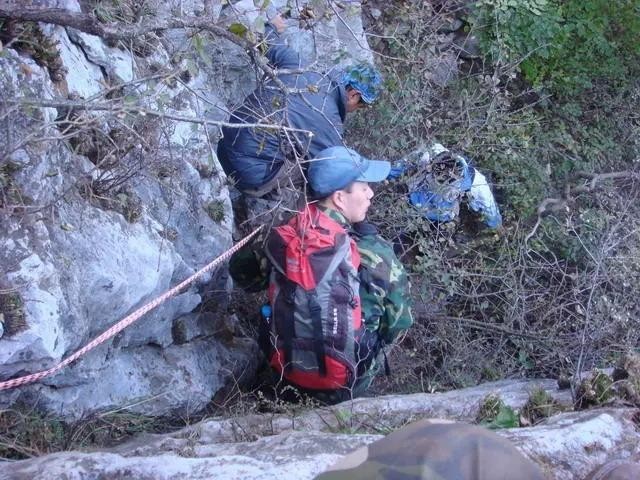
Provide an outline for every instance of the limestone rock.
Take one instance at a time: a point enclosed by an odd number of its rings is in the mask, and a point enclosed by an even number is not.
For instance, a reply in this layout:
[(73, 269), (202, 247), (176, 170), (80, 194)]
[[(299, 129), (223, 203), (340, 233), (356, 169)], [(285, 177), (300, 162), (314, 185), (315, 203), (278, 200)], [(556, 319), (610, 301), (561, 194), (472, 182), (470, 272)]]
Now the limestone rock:
[(75, 44), (70, 39), (67, 32), (64, 28), (57, 26), (53, 27), (49, 26), (44, 26), (45, 31), (50, 31), (51, 38), (58, 42), (59, 53), (66, 70), (64, 79), (68, 93), (83, 98), (88, 98), (100, 92), (104, 87), (103, 82), (104, 78), (101, 70), (98, 65), (88, 62), (83, 51)]
[(130, 53), (121, 50), (117, 48), (113, 48), (106, 46), (102, 40), (98, 37), (91, 35), (72, 29), (68, 29), (69, 38), (79, 46), (90, 62), (104, 68), (113, 82), (130, 82), (134, 78), (133, 65), (134, 61)]
[[(480, 399), (490, 392), (496, 393), (514, 408), (521, 408), (532, 388), (539, 386), (549, 389), (550, 394), (560, 401), (567, 401), (565, 393), (556, 391), (551, 380), (499, 382), (442, 394), (422, 394), (360, 399), (331, 407), (296, 413), (207, 420), (174, 433), (161, 435), (144, 435), (128, 443), (103, 452), (66, 452), (0, 465), (0, 479), (42, 480), (63, 475), (69, 479), (92, 478), (151, 478), (163, 480), (189, 480), (215, 478), (236, 479), (312, 479), (347, 453), (382, 438), (383, 434), (401, 427), (408, 422), (424, 418), (441, 418), (468, 420), (477, 414)], [(635, 427), (636, 409), (607, 408), (592, 411), (572, 412), (557, 415), (534, 427), (497, 430), (526, 455), (542, 467), (548, 479), (579, 480), (602, 463), (618, 458), (637, 458), (640, 454), (640, 434)]]
[[(230, 112), (255, 86), (256, 74), (244, 50), (225, 39), (179, 29), (147, 36), (131, 49), (70, 28), (41, 23), (38, 28), (55, 46), (49, 53), (60, 67), (55, 73), (8, 47), (0, 58), (0, 105), (5, 108), (4, 100), (47, 101), (127, 104), (128, 112), (31, 105), (0, 116), (4, 134), (0, 141), (3, 176), (0, 216), (0, 259), (9, 289), (14, 290), (22, 314), (13, 316), (0, 341), (0, 381), (54, 366), (116, 322), (180, 282), (231, 246), (233, 221), (227, 181), (214, 152), (219, 130), (201, 120), (226, 121)], [(135, 410), (156, 415), (201, 409), (230, 384), (252, 378), (260, 358), (254, 341), (244, 338), (224, 310), (230, 282), (224, 266), (203, 278), (67, 368), (37, 384), (0, 392), (0, 409), (20, 401), (69, 418), (108, 408), (135, 405)], [(307, 52), (321, 66), (334, 66), (348, 59), (341, 53), (353, 50), (357, 59), (369, 55), (360, 19), (360, 2), (349, 2), (316, 18), (316, 36), (290, 20), (287, 35), (293, 46), (316, 46)], [(209, 15), (211, 22), (232, 21), (233, 5), (215, 0), (147, 1), (140, 22), (161, 22), (172, 18)], [(27, 4), (37, 8), (62, 8), (74, 12), (88, 12), (93, 3), (74, 0), (36, 0)], [(312, 8), (316, 2), (298, 2), (297, 8)], [(135, 109), (159, 112), (165, 116), (146, 115)], [(285, 8), (287, 1), (275, 0), (274, 8)], [(178, 116), (199, 121), (181, 121)]]

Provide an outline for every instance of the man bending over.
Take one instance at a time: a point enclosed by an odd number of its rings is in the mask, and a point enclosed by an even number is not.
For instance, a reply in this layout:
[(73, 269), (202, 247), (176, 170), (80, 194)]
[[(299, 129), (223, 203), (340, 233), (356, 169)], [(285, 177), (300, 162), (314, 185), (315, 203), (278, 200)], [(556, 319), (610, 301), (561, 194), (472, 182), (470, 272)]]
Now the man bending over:
[(321, 74), (306, 69), (298, 53), (287, 46), (280, 35), (287, 25), (278, 14), (265, 28), (266, 55), (270, 64), (278, 73), (278, 78), (288, 89), (284, 93), (272, 80), (268, 80), (247, 97), (239, 108), (232, 113), (229, 122), (236, 124), (257, 124), (261, 123), (280, 125), (295, 130), (277, 130), (261, 128), (222, 127), (223, 138), (218, 143), (217, 154), (224, 170), (243, 194), (239, 207), (241, 216), (256, 217), (254, 224), (268, 223), (276, 210), (281, 206), (295, 210), (298, 188), (304, 183), (300, 159), (316, 157), (322, 149), (342, 144), (343, 124), (346, 114), (371, 104), (378, 98), (382, 88), (382, 77), (371, 64), (359, 63), (342, 70)]

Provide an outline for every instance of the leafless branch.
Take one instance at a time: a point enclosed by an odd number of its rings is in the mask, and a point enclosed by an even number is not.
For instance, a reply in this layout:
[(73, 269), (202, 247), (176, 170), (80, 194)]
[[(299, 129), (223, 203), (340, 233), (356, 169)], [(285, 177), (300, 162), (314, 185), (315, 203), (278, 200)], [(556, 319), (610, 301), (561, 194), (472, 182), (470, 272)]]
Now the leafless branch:
[(106, 40), (117, 41), (130, 41), (146, 34), (175, 29), (192, 29), (206, 31), (225, 39), (243, 48), (259, 68), (283, 91), (287, 93), (287, 88), (268, 64), (267, 59), (260, 54), (257, 45), (231, 32), (223, 26), (214, 23), (210, 17), (194, 17), (190, 16), (174, 17), (162, 22), (154, 22), (145, 24), (127, 25), (113, 23), (109, 24), (102, 23), (92, 15), (54, 8), (33, 8), (27, 7), (10, 9), (5, 6), (0, 6), (0, 17), (23, 21), (43, 22), (76, 29), (83, 32), (101, 37)]
[(632, 171), (627, 170), (623, 171), (604, 173), (576, 172), (574, 179), (585, 179), (590, 180), (587, 185), (576, 186), (572, 186), (570, 181), (565, 185), (564, 192), (564, 198), (547, 198), (542, 201), (537, 209), (537, 220), (530, 232), (526, 236), (524, 240), (525, 246), (536, 233), (541, 223), (543, 217), (551, 213), (569, 209), (570, 204), (574, 201), (575, 194), (592, 192), (597, 189), (599, 184), (602, 182), (610, 180), (635, 178), (638, 175)]
[(80, 111), (106, 111), (118, 115), (132, 114), (162, 118), (172, 120), (205, 125), (210, 125), (223, 126), (233, 128), (258, 128), (268, 130), (282, 130), (292, 132), (301, 133), (307, 136), (312, 136), (312, 132), (307, 130), (292, 128), (277, 124), (259, 123), (233, 123), (220, 121), (197, 117), (173, 114), (138, 106), (122, 104), (115, 102), (93, 102), (65, 100), (41, 100), (35, 99), (22, 98), (18, 99), (5, 100), (8, 104), (33, 106), (44, 108), (61, 108), (74, 109)]

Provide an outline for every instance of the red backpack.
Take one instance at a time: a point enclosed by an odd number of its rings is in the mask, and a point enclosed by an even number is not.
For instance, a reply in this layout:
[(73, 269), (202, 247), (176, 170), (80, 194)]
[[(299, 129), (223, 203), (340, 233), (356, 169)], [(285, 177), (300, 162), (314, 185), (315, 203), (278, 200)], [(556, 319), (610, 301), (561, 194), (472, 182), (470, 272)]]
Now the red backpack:
[(311, 390), (332, 390), (353, 385), (356, 377), (356, 338), (363, 329), (359, 292), (358, 269), (360, 265), (360, 256), (355, 243), (349, 236), (344, 227), (313, 205), (309, 205), (286, 224), (273, 229), (267, 241), (266, 253), (273, 266), (269, 286), (269, 299), (271, 307), (269, 364), (292, 384)]

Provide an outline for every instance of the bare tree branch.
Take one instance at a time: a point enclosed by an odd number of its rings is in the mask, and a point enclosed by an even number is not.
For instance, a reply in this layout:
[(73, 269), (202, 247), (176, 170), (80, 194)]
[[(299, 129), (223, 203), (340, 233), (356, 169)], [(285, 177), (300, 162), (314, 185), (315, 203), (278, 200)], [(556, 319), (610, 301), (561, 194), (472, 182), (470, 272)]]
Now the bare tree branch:
[(210, 17), (197, 17), (189, 16), (172, 18), (162, 22), (150, 23), (137, 25), (107, 24), (102, 23), (92, 15), (54, 8), (40, 9), (27, 7), (10, 9), (5, 6), (0, 5), (0, 17), (23, 21), (43, 22), (76, 29), (83, 32), (98, 36), (106, 40), (119, 41), (129, 41), (149, 33), (175, 29), (194, 29), (207, 31), (219, 37), (224, 38), (244, 49), (259, 68), (283, 91), (288, 92), (287, 88), (268, 64), (267, 59), (260, 54), (256, 45), (244, 38), (238, 36), (221, 26), (214, 23)]
[(565, 186), (563, 198), (547, 198), (542, 201), (537, 209), (537, 219), (535, 225), (527, 235), (524, 240), (526, 246), (529, 240), (534, 236), (541, 223), (543, 217), (553, 212), (557, 212), (567, 209), (570, 203), (574, 200), (573, 194), (592, 192), (598, 188), (598, 184), (604, 181), (610, 180), (634, 178), (638, 175), (634, 172), (629, 170), (605, 173), (593, 173), (581, 171), (576, 173), (574, 179), (587, 179), (591, 181), (587, 184), (573, 187), (569, 181)]
[(260, 123), (233, 123), (214, 120), (198, 117), (179, 115), (146, 108), (140, 106), (119, 104), (107, 102), (102, 103), (65, 100), (41, 100), (35, 99), (21, 98), (13, 100), (6, 100), (5, 103), (15, 105), (25, 105), (46, 108), (62, 108), (73, 109), (83, 111), (107, 111), (116, 114), (132, 114), (145, 115), (196, 124), (223, 126), (233, 128), (258, 128), (268, 130), (280, 130), (292, 132), (302, 133), (310, 137), (314, 134), (310, 130), (298, 129), (276, 124)]

